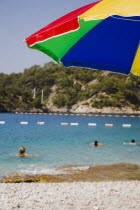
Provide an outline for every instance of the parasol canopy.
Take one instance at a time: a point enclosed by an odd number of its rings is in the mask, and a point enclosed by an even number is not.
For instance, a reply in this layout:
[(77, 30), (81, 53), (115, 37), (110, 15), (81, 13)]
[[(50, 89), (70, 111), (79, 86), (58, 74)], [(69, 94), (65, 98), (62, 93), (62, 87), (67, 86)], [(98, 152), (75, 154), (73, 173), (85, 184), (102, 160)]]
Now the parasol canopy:
[(39, 50), (51, 57), (57, 62), (62, 62), (66, 66), (74, 66), (105, 70), (121, 73), (128, 74), (131, 72), (135, 75), (140, 75), (140, 0), (102, 0), (95, 2), (78, 9), (66, 15), (51, 23), (27, 38), (25, 40), (27, 44), (30, 48)]

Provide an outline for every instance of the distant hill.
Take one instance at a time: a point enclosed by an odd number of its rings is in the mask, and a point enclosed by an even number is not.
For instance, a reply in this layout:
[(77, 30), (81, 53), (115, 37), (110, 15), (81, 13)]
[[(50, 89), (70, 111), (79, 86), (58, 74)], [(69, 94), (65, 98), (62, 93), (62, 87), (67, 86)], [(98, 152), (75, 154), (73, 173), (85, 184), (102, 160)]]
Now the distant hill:
[(140, 113), (140, 78), (131, 74), (127, 75), (117, 74), (106, 71), (99, 70), (94, 70), (83, 68), (73, 67), (65, 68), (64, 66), (49, 62), (42, 67), (37, 65), (33, 66), (29, 69), (25, 69), (23, 73), (13, 73), (9, 75), (0, 72), (0, 112), (25, 112), (23, 111), (30, 112), (51, 112), (55, 111), (68, 112), (66, 111), (75, 112), (88, 112), (119, 113)]

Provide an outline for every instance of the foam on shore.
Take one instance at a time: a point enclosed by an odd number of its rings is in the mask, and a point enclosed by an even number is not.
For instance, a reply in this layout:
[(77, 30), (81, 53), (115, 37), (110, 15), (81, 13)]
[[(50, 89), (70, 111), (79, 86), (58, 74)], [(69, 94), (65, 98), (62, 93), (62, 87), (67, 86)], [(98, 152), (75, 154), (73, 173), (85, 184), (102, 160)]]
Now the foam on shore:
[(2, 183), (17, 183), (24, 182), (28, 183), (35, 182), (55, 182), (53, 183), (60, 182), (85, 182), (114, 181), (122, 181), (139, 180), (140, 182), (140, 166), (127, 163), (122, 163), (118, 164), (102, 165), (82, 166), (62, 166), (57, 168), (60, 173), (56, 174), (27, 174), (21, 173), (23, 174), (17, 174), (5, 177), (0, 181)]

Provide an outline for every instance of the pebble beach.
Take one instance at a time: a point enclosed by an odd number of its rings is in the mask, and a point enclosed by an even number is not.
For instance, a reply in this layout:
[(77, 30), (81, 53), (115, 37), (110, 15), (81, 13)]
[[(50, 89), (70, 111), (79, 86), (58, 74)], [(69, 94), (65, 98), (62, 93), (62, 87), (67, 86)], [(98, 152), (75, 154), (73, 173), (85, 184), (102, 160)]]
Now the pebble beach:
[(29, 210), (67, 210), (71, 209), (82, 210), (130, 210), (140, 210), (140, 181), (120, 181), (116, 182), (82, 182), (64, 183), (66, 182), (60, 183), (0, 183), (0, 210), (10, 210), (14, 209)]
[[(1, 135), (2, 137), (0, 147), (1, 158), (0, 161), (0, 210), (91, 210), (140, 210), (140, 166), (138, 165), (140, 161), (140, 146), (123, 145), (123, 142), (128, 142), (135, 137), (137, 143), (140, 144), (139, 135), (139, 118), (121, 118), (99, 117), (91, 118), (87, 116), (82, 117), (78, 116), (56, 116), (34, 115), (26, 115), (4, 114), (2, 120), (7, 123), (1, 127)], [(39, 157), (20, 158), (8, 154), (16, 154), (21, 145), (25, 146), (30, 154), (39, 154)], [(97, 136), (100, 143), (104, 143), (104, 147), (96, 148), (89, 146)], [(60, 124), (61, 122), (74, 123), (78, 123), (78, 126), (66, 126), (65, 128)], [(128, 124), (133, 126), (127, 128), (123, 128), (121, 124)], [(97, 123), (97, 126), (88, 126), (89, 122)], [(109, 128), (103, 125), (112, 123), (114, 126)], [(42, 126), (38, 126), (37, 122), (47, 122)], [(26, 127), (18, 122), (29, 122)]]

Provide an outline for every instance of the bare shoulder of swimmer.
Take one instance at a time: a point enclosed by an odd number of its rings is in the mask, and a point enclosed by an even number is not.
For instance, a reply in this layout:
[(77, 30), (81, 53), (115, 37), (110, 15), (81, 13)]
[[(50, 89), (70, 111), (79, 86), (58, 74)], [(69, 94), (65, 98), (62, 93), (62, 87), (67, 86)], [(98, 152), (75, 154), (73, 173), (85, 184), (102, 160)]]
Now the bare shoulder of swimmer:
[(98, 146), (104, 146), (104, 144), (98, 143)]

